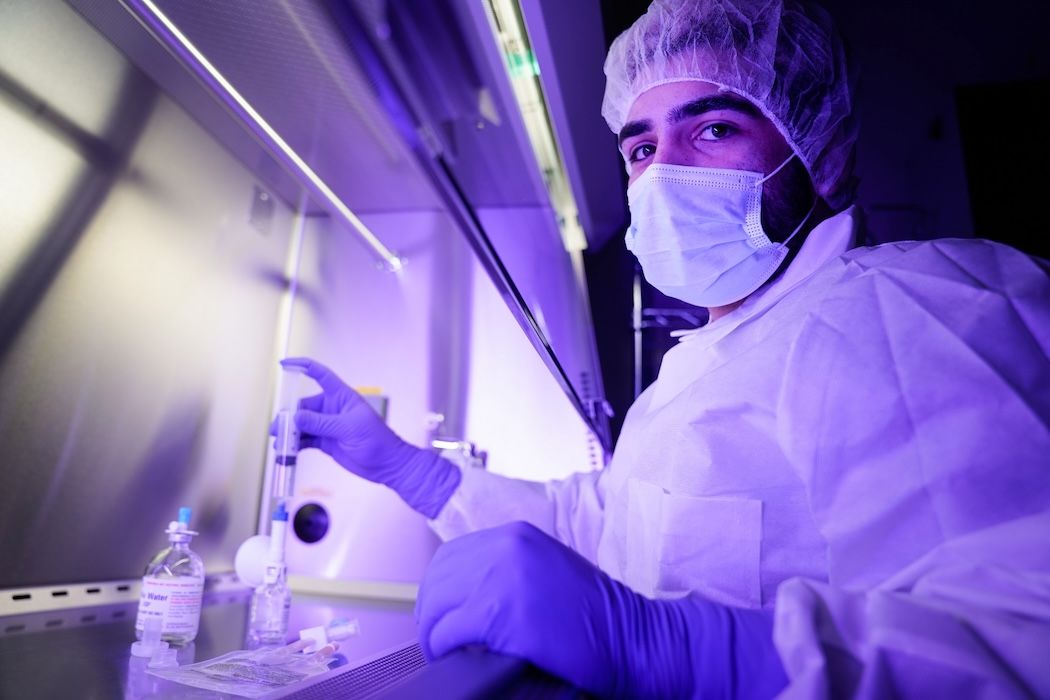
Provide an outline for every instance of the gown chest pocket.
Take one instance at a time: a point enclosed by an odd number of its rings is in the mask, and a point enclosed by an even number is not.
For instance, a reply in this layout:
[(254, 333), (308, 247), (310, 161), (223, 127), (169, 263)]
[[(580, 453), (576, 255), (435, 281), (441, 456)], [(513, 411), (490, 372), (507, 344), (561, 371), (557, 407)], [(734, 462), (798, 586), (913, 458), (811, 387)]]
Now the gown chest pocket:
[(627, 584), (639, 592), (657, 598), (677, 597), (695, 591), (716, 602), (750, 608), (758, 608), (762, 606), (760, 567), (762, 528), (762, 504), (760, 500), (737, 497), (703, 497), (669, 493), (655, 484), (631, 478), (628, 483), (628, 513), (626, 571)]

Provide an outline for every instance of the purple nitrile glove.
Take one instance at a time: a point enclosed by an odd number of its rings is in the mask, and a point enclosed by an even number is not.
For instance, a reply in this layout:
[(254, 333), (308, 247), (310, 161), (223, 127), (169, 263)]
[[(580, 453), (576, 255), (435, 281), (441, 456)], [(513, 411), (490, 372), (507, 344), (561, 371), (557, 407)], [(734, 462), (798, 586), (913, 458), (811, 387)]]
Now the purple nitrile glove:
[(281, 361), (284, 367), (300, 367), (321, 386), (322, 393), (301, 400), (294, 419), (301, 433), (300, 448), (317, 448), (329, 455), (344, 468), (368, 480), (386, 485), (395, 490), (407, 504), (430, 519), (436, 516), (460, 483), (461, 475), (457, 467), (435, 453), (410, 445), (393, 432), (369, 404), (327, 367), (309, 358), (289, 358)]
[(788, 682), (772, 642), (772, 619), (764, 612), (729, 608), (694, 595), (673, 600), (653, 600), (636, 593), (599, 570), (580, 555), (529, 524), (516, 522), (453, 539), (439, 548), (425, 574), (416, 604), (422, 650), (432, 659), (464, 645), (481, 644), (494, 651), (524, 659), (578, 687), (602, 697), (667, 698), (690, 697), (771, 697)]

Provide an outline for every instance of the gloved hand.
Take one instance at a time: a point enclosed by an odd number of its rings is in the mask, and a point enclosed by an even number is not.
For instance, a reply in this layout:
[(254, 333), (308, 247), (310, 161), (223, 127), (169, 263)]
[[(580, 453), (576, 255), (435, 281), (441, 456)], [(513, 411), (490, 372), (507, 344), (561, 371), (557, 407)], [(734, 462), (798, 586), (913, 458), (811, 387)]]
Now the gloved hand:
[[(429, 518), (435, 517), (459, 484), (461, 475), (457, 467), (435, 453), (420, 449), (407, 443), (394, 433), (368, 403), (328, 368), (310, 358), (288, 358), (280, 362), (285, 367), (300, 367), (321, 386), (322, 392), (302, 400), (294, 419), (301, 433), (300, 448), (318, 448), (329, 455), (344, 468), (366, 479), (392, 487), (412, 508)], [(270, 434), (276, 434), (274, 424)]]
[(772, 642), (772, 621), (764, 612), (733, 609), (693, 596), (672, 600), (650, 600), (609, 577), (575, 552), (529, 524), (516, 522), (453, 539), (440, 546), (425, 574), (416, 604), (422, 651), (432, 659), (467, 644), (482, 644), (495, 651), (523, 659), (601, 697), (770, 697), (786, 685), (786, 678)]

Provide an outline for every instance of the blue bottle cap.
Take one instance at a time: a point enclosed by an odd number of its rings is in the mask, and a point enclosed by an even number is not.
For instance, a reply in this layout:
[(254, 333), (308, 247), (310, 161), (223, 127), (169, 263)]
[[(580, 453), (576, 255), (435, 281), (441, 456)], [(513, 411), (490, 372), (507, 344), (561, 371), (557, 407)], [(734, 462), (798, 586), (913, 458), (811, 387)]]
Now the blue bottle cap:
[(184, 506), (179, 508), (178, 515), (178, 522), (183, 525), (188, 525), (190, 521), (192, 512), (192, 508)]

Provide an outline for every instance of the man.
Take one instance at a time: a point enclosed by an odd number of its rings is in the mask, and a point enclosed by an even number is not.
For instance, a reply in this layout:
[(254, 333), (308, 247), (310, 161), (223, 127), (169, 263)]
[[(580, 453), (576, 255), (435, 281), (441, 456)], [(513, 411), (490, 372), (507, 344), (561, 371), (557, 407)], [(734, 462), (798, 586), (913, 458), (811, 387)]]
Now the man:
[(712, 322), (686, 336), (664, 359), (658, 380), (632, 406), (608, 468), (543, 485), (459, 468), (394, 436), (360, 398), (320, 364), (297, 358), (324, 391), (304, 403), (296, 419), (307, 440), (356, 473), (394, 488), (445, 537), (422, 583), (417, 607), (422, 648), (434, 657), (471, 642), (522, 657), (598, 695), (642, 697), (741, 696), (1050, 696), (1050, 384), (1050, 283), (1036, 261), (1008, 247), (980, 240), (903, 243), (858, 249), (850, 170), (855, 131), (845, 54), (823, 11), (795, 3), (658, 0), (609, 50), (604, 115), (619, 138), (628, 169), (632, 223), (626, 239), (649, 281), (671, 296), (709, 308)]

